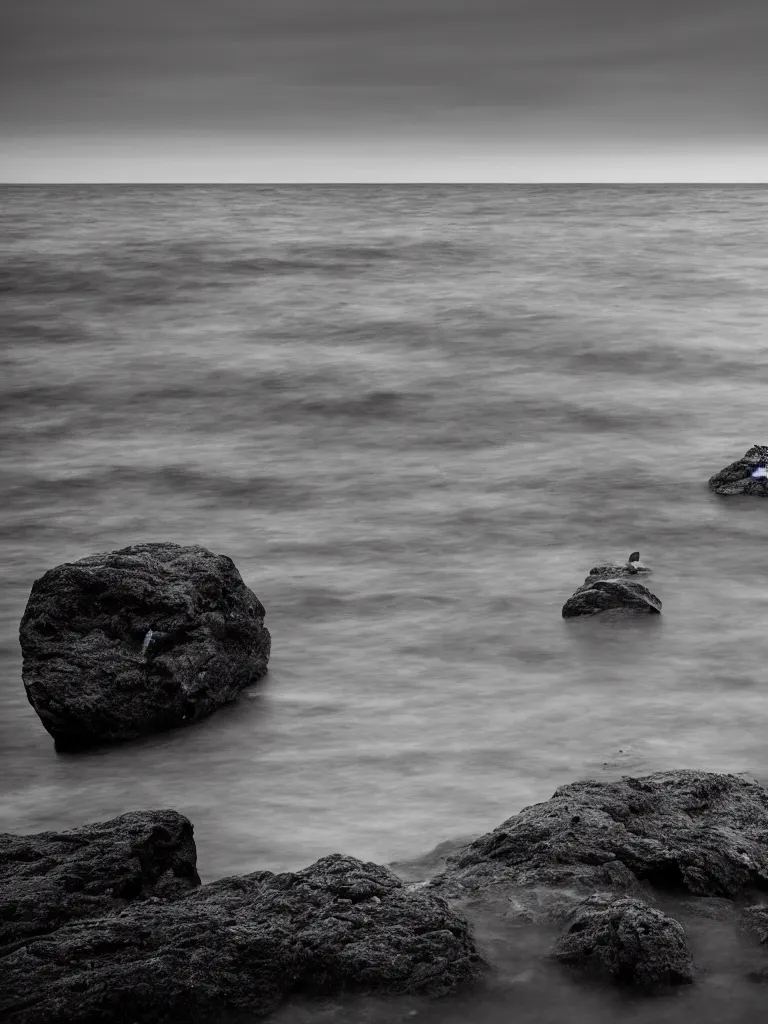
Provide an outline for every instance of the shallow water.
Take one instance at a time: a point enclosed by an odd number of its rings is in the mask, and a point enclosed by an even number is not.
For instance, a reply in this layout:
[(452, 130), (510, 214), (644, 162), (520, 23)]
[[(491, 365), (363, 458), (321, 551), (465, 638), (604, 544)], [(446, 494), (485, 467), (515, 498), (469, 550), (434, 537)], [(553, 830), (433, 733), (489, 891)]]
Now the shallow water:
[[(768, 501), (716, 498), (705, 480), (767, 435), (768, 189), (733, 187), (646, 187), (4, 188), (0, 193), (0, 335), (3, 359), (0, 638), (0, 830), (66, 828), (140, 807), (173, 806), (193, 819), (203, 880), (259, 868), (293, 869), (335, 850), (380, 862), (413, 857), (444, 840), (480, 833), (568, 781), (682, 767), (741, 772), (767, 782)], [(266, 608), (274, 650), (267, 680), (203, 724), (129, 745), (78, 756), (57, 755), (22, 690), (17, 629), (33, 579), (55, 564), (131, 543), (165, 539), (201, 544), (230, 555)], [(592, 566), (639, 549), (665, 610), (661, 618), (563, 621), (559, 608)]]

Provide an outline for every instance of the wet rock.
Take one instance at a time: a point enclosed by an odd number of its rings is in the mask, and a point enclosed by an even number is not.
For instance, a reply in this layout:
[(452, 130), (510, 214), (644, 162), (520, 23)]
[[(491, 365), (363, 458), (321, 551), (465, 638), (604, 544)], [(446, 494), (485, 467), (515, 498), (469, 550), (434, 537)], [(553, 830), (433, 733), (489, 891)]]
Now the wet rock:
[(0, 1013), (8, 1024), (82, 1024), (110, 1020), (152, 1024), (224, 1019), (228, 1012), (247, 1011), (250, 1019), (269, 1013), (287, 994), (320, 995), (358, 991), (443, 995), (479, 975), (484, 966), (467, 923), (434, 894), (408, 892), (399, 879), (383, 867), (334, 854), (299, 872), (276, 875), (263, 871), (202, 886), (176, 902), (135, 904), (115, 916), (64, 925), (47, 937), (35, 939), (3, 958), (4, 984), (0, 998)]
[(628, 566), (601, 565), (594, 567), (590, 570), (589, 576), (585, 579), (585, 584), (590, 582), (594, 576), (600, 579), (617, 579), (628, 580), (637, 582), (637, 575), (650, 574), (651, 570), (643, 566), (634, 567)]
[(24, 681), (28, 698), (59, 749), (77, 749), (103, 742), (124, 740), (198, 720), (237, 697), (242, 689), (266, 674), (271, 636), (264, 625), (265, 607), (244, 584), (232, 560), (197, 546), (154, 543), (137, 545), (58, 566), (34, 582), (20, 628)]
[(768, 792), (760, 786), (733, 775), (681, 770), (655, 773), (641, 778), (626, 777), (618, 782), (583, 781), (560, 787), (550, 800), (526, 808), (455, 855), (445, 871), (431, 880), (429, 887), (453, 899), (493, 889), (509, 892), (518, 887), (544, 886), (594, 892), (600, 890), (627, 892), (649, 886), (670, 892), (731, 898), (752, 890), (768, 890)]
[(581, 902), (571, 913), (566, 932), (556, 941), (551, 955), (563, 964), (600, 977), (606, 977), (619, 984), (633, 985), (648, 989), (692, 982), (694, 975), (694, 966), (684, 930), (680, 923), (634, 897), (618, 897), (598, 893)]
[[(768, 905), (760, 904), (743, 909), (740, 924), (752, 937), (757, 939), (758, 943), (768, 951)], [(757, 964), (755, 969), (748, 972), (749, 979), (755, 982), (768, 983), (768, 964), (763, 965)]]
[(761, 944), (768, 946), (768, 905), (760, 904), (744, 908), (742, 915), (742, 921), (746, 928), (756, 936)]
[(635, 568), (631, 563), (624, 566), (598, 566), (591, 569), (584, 582), (565, 603), (562, 609), (562, 617), (567, 618), (593, 614), (604, 611), (616, 609), (626, 609), (657, 614), (661, 612), (662, 603), (653, 593), (640, 583), (638, 577), (650, 571), (645, 567)]
[(764, 496), (768, 496), (768, 446), (753, 445), (742, 458), (732, 463), (709, 479), (709, 488), (720, 495), (736, 495), (740, 494)]
[(130, 812), (108, 821), (61, 833), (49, 832), (32, 835), (0, 834), (0, 950), (21, 945), (34, 936), (49, 932), (70, 921), (119, 912), (133, 901), (150, 898), (175, 899), (201, 883), (196, 868), (196, 852), (192, 826), (188, 819), (172, 810)]

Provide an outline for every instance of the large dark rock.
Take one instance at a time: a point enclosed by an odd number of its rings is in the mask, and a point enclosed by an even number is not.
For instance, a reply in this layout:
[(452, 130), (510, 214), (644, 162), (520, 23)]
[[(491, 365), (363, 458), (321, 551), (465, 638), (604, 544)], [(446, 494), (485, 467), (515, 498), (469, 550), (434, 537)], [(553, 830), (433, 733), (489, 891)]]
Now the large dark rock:
[(118, 912), (133, 901), (151, 898), (175, 899), (201, 883), (196, 870), (196, 852), (192, 826), (187, 818), (172, 810), (130, 812), (107, 822), (91, 824), (68, 832), (48, 832), (32, 835), (0, 834), (0, 950), (23, 944), (34, 936), (49, 932), (70, 921)]
[(123, 740), (197, 720), (236, 698), (242, 689), (265, 674), (270, 651), (270, 635), (263, 623), (266, 609), (244, 584), (232, 560), (201, 547), (162, 543), (137, 545), (58, 566), (35, 581), (20, 627), (24, 682), (28, 698), (59, 749), (76, 749), (102, 742)]
[(768, 496), (768, 446), (754, 445), (739, 459), (712, 476), (709, 480), (709, 488), (721, 495), (735, 495), (744, 494), (749, 495)]
[(639, 578), (648, 571), (645, 567), (617, 566), (604, 565), (592, 568), (584, 582), (565, 603), (562, 609), (562, 616), (566, 618), (589, 615), (608, 610), (623, 609), (653, 613), (661, 613), (662, 603), (652, 592), (639, 582)]
[(633, 891), (647, 885), (671, 892), (732, 898), (752, 890), (768, 890), (768, 792), (759, 785), (731, 775), (681, 770), (655, 773), (641, 778), (624, 777), (620, 782), (583, 781), (560, 787), (550, 800), (526, 808), (493, 831), (477, 839), (450, 859), (448, 869), (430, 881), (429, 887), (454, 899), (497, 888), (514, 893), (521, 887), (566, 887), (573, 891)]
[(680, 923), (636, 898), (596, 894), (578, 904), (569, 916), (567, 929), (552, 948), (552, 956), (565, 965), (620, 984), (633, 985), (648, 989), (693, 982), (694, 966), (684, 929)]
[(297, 873), (275, 875), (267, 871), (211, 883), (174, 902), (135, 904), (115, 916), (64, 925), (49, 936), (33, 940), (3, 958), (4, 982), (0, 999), (0, 1014), (7, 1024), (94, 1024), (105, 1021), (147, 1024), (225, 1019), (230, 1011), (247, 1011), (249, 1020), (270, 1012), (285, 995), (370, 991), (443, 995), (480, 974), (484, 966), (466, 922), (433, 894), (408, 891), (397, 877), (383, 867), (334, 854)]

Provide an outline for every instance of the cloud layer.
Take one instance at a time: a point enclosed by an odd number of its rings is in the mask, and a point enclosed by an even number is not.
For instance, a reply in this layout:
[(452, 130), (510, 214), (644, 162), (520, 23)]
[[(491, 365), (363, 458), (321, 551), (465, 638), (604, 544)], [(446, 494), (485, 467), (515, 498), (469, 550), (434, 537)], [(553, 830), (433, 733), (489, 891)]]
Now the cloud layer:
[(275, 146), (310, 157), (320, 138), (361, 154), (385, 137), (397, 148), (415, 140), (462, 148), (546, 153), (557, 143), (566, 151), (613, 148), (622, 153), (642, 145), (655, 151), (706, 144), (714, 157), (719, 149), (764, 154), (768, 133), (768, 66), (763, 49), (768, 33), (768, 6), (761, 0), (643, 0), (462, 0), (173, 0), (6, 0), (3, 11), (0, 130), (11, 141), (15, 163), (46, 139), (51, 153), (64, 153), (66, 140), (80, 139), (115, 147), (124, 139), (143, 140), (146, 150), (172, 152), (169, 136), (189, 140), (214, 137), (275, 155)]

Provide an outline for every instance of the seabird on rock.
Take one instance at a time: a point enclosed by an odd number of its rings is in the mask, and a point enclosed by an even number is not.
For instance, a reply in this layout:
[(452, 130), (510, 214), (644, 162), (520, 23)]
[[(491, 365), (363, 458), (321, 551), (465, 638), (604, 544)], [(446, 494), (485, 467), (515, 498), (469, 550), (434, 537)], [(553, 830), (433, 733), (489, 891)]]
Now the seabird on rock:
[(640, 557), (639, 550), (631, 553), (625, 566), (631, 571), (637, 572), (646, 570), (646, 568), (640, 561)]

